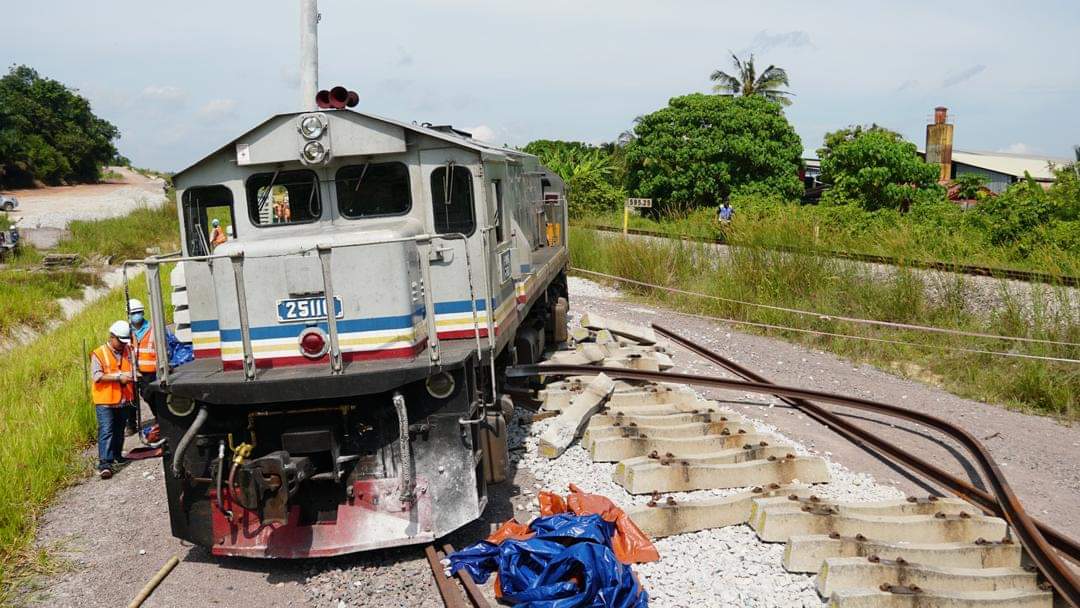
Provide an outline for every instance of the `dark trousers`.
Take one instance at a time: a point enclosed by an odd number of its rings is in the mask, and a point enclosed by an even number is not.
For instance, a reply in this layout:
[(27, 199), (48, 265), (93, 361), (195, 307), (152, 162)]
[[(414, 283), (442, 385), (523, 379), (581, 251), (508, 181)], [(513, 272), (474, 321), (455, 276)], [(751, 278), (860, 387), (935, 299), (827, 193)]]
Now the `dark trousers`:
[(120, 460), (124, 441), (124, 432), (126, 416), (125, 407), (121, 406), (107, 406), (95, 405), (98, 427), (98, 449), (99, 459), (98, 470), (106, 469)]

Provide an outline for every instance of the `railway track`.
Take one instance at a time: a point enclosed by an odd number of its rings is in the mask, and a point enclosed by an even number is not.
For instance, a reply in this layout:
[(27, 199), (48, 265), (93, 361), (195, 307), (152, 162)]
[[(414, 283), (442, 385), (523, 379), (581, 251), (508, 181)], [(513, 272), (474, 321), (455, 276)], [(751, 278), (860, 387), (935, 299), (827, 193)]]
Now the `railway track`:
[[(970, 275), (1074, 287), (1080, 287), (1080, 277), (1013, 269), (904, 258), (830, 250), (816, 252), (820, 255), (863, 262), (949, 272)], [(722, 239), (689, 235), (674, 235), (658, 231), (638, 229), (628, 229), (627, 234), (729, 246)], [(603, 232), (622, 233), (622, 229), (600, 225), (583, 225), (578, 227)], [(782, 248), (779, 250), (800, 253), (793, 249)]]
[[(538, 453), (554, 459), (577, 440), (595, 462), (615, 462), (613, 481), (631, 495), (652, 494), (647, 505), (626, 510), (644, 531), (657, 538), (731, 525), (748, 525), (762, 543), (785, 543), (783, 567), (793, 573), (816, 573), (815, 589), (830, 606), (1013, 606), (1047, 608), (1053, 605), (1080, 606), (1080, 589), (1065, 559), (1080, 563), (1080, 546), (1074, 540), (1027, 515), (996, 464), (976, 438), (945, 421), (886, 404), (774, 384), (660, 325), (640, 329), (587, 315), (572, 333), (577, 343), (573, 350), (557, 351), (546, 363), (509, 369), (508, 378), (543, 378), (547, 383), (537, 396), (542, 412), (558, 413), (541, 436)], [(692, 391), (690, 385), (773, 395), (856, 444), (891, 461), (955, 496), (910, 496), (901, 501), (841, 502), (820, 497), (811, 484), (829, 483), (829, 471), (822, 459), (805, 455), (771, 435), (759, 434), (749, 421)], [(896, 417), (934, 429), (965, 446), (993, 492), (985, 492), (835, 414), (828, 406), (841, 406)], [(726, 369), (742, 380), (672, 373), (671, 344), (678, 344)], [(723, 498), (677, 499), (670, 494), (723, 488), (750, 488)]]

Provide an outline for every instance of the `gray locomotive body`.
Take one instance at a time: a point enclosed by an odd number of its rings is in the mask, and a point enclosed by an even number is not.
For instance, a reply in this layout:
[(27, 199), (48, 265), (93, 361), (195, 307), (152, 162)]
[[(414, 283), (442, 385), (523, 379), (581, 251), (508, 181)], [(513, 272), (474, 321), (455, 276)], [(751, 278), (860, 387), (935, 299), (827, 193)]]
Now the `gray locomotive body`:
[[(276, 115), (175, 176), (184, 250), (177, 267), (184, 280), (172, 303), (178, 335), (193, 342), (195, 361), (172, 369), (160, 364), (157, 384), (158, 415), (166, 442), (165, 465), (173, 534), (222, 554), (261, 557), (309, 557), (429, 541), (478, 518), (486, 503), (486, 480), (496, 479), (506, 445), (485, 435), (501, 427), (502, 367), (515, 361), (535, 361), (566, 313), (566, 222), (562, 181), (528, 154), (483, 144), (452, 128), (402, 123), (347, 110)], [(157, 264), (149, 265), (154, 321), (164, 324), (162, 297), (155, 295)]]

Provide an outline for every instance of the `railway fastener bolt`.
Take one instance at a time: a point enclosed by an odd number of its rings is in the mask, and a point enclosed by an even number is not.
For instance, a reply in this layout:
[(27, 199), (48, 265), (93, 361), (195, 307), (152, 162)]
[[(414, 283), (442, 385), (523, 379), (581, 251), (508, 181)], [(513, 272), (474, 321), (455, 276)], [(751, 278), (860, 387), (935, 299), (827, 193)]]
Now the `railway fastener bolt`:
[(880, 562), (880, 558), (877, 554), (872, 554), (867, 557), (867, 560), (871, 563), (878, 563)]
[(780, 488), (780, 484), (774, 482), (769, 484), (769, 489), (774, 490), (775, 490)]
[(660, 457), (657, 451), (653, 450), (646, 456), (651, 459), (659, 459)]
[(673, 496), (668, 496), (666, 499), (666, 504), (669, 506), (675, 506), (676, 504), (676, 500)]
[(840, 539), (841, 537), (840, 533), (834, 531), (829, 533), (829, 538), (835, 540)]
[(968, 519), (972, 516), (966, 511), (961, 511), (958, 516), (962, 519)]
[(1049, 591), (1053, 590), (1053, 586), (1048, 581), (1044, 581), (1037, 584), (1038, 588), (1042, 591)]
[(867, 540), (867, 539), (863, 534), (859, 533), (857, 533), (854, 537), (856, 541), (863, 542)]
[(795, 501), (799, 500), (799, 497), (795, 494), (789, 494), (786, 498), (790, 501)]
[(777, 460), (776, 456), (775, 455), (771, 455), (767, 457), (767, 461), (768, 461), (772, 462)]
[(918, 498), (914, 496), (908, 496), (907, 498), (906, 496), (906, 501), (910, 503), (916, 503), (918, 502)]
[(906, 565), (907, 561), (901, 556), (897, 556), (894, 560), (896, 564), (901, 565)]
[(815, 495), (811, 495), (808, 499), (812, 502), (820, 502), (821, 499), (817, 496)]
[(977, 545), (985, 545), (989, 544), (989, 541), (981, 537), (979, 537), (975, 539), (974, 544)]
[(886, 582), (887, 583), (882, 583), (879, 587), (880, 590), (884, 592), (888, 592), (892, 590), (892, 586), (891, 584)]
[(758, 443), (760, 447), (766, 447), (769, 445), (766, 441), (762, 441)]
[(944, 519), (948, 516), (943, 512), (936, 512), (934, 515), (935, 518), (940, 519)]
[(793, 459), (796, 457), (795, 455), (791, 453), (787, 453), (785, 456), (786, 459)]
[(754, 486), (751, 490), (752, 493), (761, 493), (765, 490), (760, 486)]

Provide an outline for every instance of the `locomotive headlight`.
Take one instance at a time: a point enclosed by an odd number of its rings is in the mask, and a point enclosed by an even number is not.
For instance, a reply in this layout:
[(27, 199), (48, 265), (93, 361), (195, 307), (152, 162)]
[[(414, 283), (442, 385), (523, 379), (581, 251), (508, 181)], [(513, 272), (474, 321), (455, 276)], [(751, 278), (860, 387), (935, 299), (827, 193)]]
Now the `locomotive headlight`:
[(299, 124), (299, 130), (305, 139), (317, 139), (322, 136), (326, 128), (326, 122), (322, 115), (316, 114), (309, 114), (301, 117)]
[(426, 386), (427, 390), (432, 397), (439, 399), (444, 399), (450, 396), (453, 392), (455, 388), (455, 382), (452, 375), (446, 372), (441, 372), (428, 377), (426, 381)]
[(321, 143), (317, 141), (310, 141), (303, 146), (302, 151), (303, 160), (309, 164), (316, 164), (321, 162), (325, 159), (327, 154), (326, 147)]

